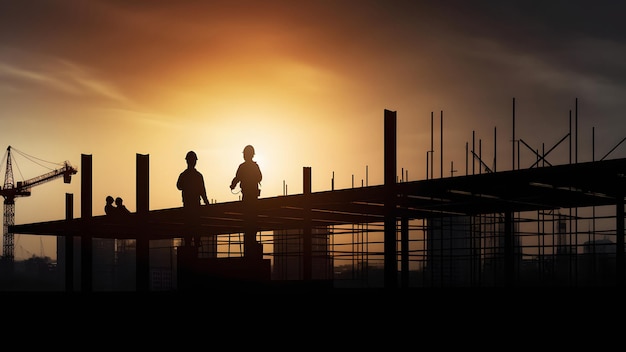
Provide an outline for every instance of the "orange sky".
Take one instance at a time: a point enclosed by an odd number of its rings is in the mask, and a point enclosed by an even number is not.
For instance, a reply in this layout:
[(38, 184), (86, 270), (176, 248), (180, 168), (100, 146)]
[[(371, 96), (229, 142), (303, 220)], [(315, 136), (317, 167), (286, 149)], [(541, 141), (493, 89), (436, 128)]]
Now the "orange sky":
[[(483, 159), (493, 167), (495, 128), (498, 170), (511, 169), (512, 99), (516, 98), (516, 136), (538, 150), (549, 149), (569, 132), (569, 115), (579, 98), (579, 161), (592, 160), (592, 131), (595, 127), (595, 159), (600, 158), (625, 137), (625, 37), (620, 15), (624, 8), (608, 8), (608, 3), (575, 1), (565, 5), (524, 2), (518, 5), (483, 2), (480, 7), (461, 1), (443, 1), (431, 6), (419, 1), (148, 1), (93, 1), (64, 0), (51, 2), (11, 2), (0, 5), (0, 148), (11, 147), (41, 159), (56, 162), (70, 161), (79, 171), (69, 186), (58, 180), (34, 188), (30, 197), (16, 199), (16, 224), (61, 219), (65, 216), (65, 193), (74, 193), (76, 218), (80, 216), (80, 154), (93, 155), (93, 215), (102, 215), (106, 195), (121, 196), (129, 210), (135, 211), (135, 154), (150, 155), (150, 209), (181, 207), (180, 193), (174, 186), (179, 173), (186, 167), (184, 156), (191, 149), (199, 155), (197, 169), (204, 174), (209, 198), (219, 203), (239, 199), (228, 187), (247, 144), (253, 144), (263, 173), (262, 198), (282, 195), (285, 183), (289, 194), (302, 193), (302, 167), (312, 167), (313, 191), (330, 190), (333, 173), (335, 189), (359, 186), (367, 177), (370, 185), (383, 184), (383, 110), (398, 111), (398, 174), (408, 170), (410, 181), (425, 178), (426, 155), (431, 145), (431, 115), (434, 111), (435, 177), (440, 177), (440, 111), (444, 113), (444, 177), (452, 166), (464, 175), (466, 143), (481, 140)], [(56, 258), (54, 239), (16, 235), (15, 259), (41, 253)], [(29, 179), (49, 171), (16, 155), (15, 180)], [(551, 155), (553, 164), (568, 162), (569, 144), (563, 143)], [(535, 159), (528, 150), (522, 150), (522, 167), (531, 165)], [(611, 158), (626, 157), (624, 146), (611, 154)]]

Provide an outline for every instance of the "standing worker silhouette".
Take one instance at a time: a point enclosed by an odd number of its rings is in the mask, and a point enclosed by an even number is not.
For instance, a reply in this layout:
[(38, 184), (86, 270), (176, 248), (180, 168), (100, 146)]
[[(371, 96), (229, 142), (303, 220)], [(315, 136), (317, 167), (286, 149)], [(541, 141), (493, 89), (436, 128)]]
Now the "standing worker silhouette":
[(256, 200), (260, 194), (259, 185), (262, 179), (262, 175), (260, 168), (256, 162), (252, 160), (255, 154), (254, 146), (247, 145), (243, 151), (244, 162), (239, 165), (235, 177), (231, 180), (230, 189), (233, 190), (239, 182), (242, 195), (242, 200), (245, 201)]
[(234, 177), (231, 182), (230, 187), (232, 191), (239, 183), (241, 189), (242, 197), (242, 201), (244, 208), (245, 227), (244, 232), (244, 256), (253, 257), (257, 258), (262, 257), (262, 245), (256, 241), (256, 226), (257, 200), (260, 195), (259, 185), (262, 178), (262, 174), (259, 166), (253, 159), (255, 151), (253, 146), (247, 145), (243, 151), (244, 162), (240, 164)]
[[(191, 246), (191, 231), (197, 231), (196, 227), (199, 223), (199, 212), (202, 200), (205, 205), (209, 205), (203, 175), (195, 168), (197, 161), (197, 154), (193, 151), (189, 151), (186, 155), (187, 169), (180, 174), (176, 184), (178, 189), (182, 191), (182, 200), (184, 209), (186, 216), (186, 223), (187, 227), (185, 237), (185, 246)], [(199, 236), (195, 236), (195, 247), (199, 246)]]

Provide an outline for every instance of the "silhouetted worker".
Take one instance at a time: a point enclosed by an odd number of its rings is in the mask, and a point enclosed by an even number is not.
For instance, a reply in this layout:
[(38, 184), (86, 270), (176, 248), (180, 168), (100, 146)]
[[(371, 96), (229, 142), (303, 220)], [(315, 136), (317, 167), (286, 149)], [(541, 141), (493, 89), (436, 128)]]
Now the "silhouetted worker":
[[(180, 174), (176, 184), (178, 189), (182, 191), (182, 198), (183, 206), (185, 210), (187, 230), (185, 241), (186, 246), (191, 246), (191, 235), (190, 231), (194, 231), (199, 219), (199, 212), (202, 200), (206, 206), (209, 204), (203, 176), (195, 167), (197, 162), (197, 154), (193, 151), (189, 151), (186, 155), (187, 169)], [(195, 245), (199, 247), (199, 239), (197, 236)]]
[(114, 201), (114, 198), (110, 195), (106, 197), (106, 203), (104, 209), (106, 215), (114, 215), (114, 213), (116, 210), (114, 204), (113, 206)]
[(116, 211), (117, 215), (122, 216), (130, 214), (130, 212), (123, 203), (123, 199), (120, 197), (116, 197), (115, 202), (115, 213)]
[(255, 154), (254, 147), (248, 144), (243, 151), (244, 162), (239, 165), (235, 177), (231, 180), (230, 189), (233, 190), (239, 182), (243, 201), (256, 200), (260, 195), (259, 185), (262, 179), (262, 175), (260, 168), (256, 162), (252, 160)]
[(242, 197), (242, 201), (244, 208), (244, 256), (249, 258), (262, 259), (262, 245), (256, 241), (256, 224), (257, 206), (256, 202), (260, 194), (259, 184), (262, 179), (262, 174), (258, 165), (253, 159), (255, 151), (253, 146), (247, 145), (243, 151), (244, 162), (239, 165), (235, 177), (231, 180), (230, 189), (232, 190), (239, 184), (241, 189)]

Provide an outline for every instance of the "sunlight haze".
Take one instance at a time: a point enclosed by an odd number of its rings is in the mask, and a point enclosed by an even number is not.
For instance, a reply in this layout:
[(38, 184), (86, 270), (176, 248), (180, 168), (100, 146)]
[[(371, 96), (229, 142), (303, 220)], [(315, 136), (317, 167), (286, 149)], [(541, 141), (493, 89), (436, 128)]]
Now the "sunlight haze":
[[(481, 141), (483, 159), (492, 166), (496, 139), (498, 171), (511, 169), (512, 99), (516, 101), (516, 135), (538, 150), (551, 148), (568, 132), (578, 98), (578, 161), (599, 159), (626, 137), (624, 63), (626, 43), (620, 5), (600, 6), (601, 2), (575, 1), (571, 4), (533, 2), (513, 3), (447, 1), (432, 3), (423, 1), (233, 1), (153, 1), (148, 2), (63, 0), (51, 2), (4, 2), (0, 7), (0, 102), (3, 126), (0, 130), (0, 148), (11, 147), (40, 159), (60, 163), (67, 160), (79, 170), (68, 185), (58, 179), (33, 188), (31, 196), (15, 199), (15, 224), (64, 219), (66, 193), (74, 194), (74, 217), (80, 217), (81, 154), (93, 156), (93, 215), (104, 215), (105, 196), (122, 197), (126, 206), (134, 213), (136, 154), (150, 155), (149, 210), (182, 207), (181, 195), (175, 185), (179, 173), (186, 169), (185, 154), (192, 149), (198, 156), (197, 169), (204, 175), (209, 199), (213, 202), (237, 201), (240, 195), (228, 188), (247, 144), (253, 145), (263, 174), (261, 198), (273, 196), (302, 193), (303, 167), (312, 167), (312, 192), (330, 190), (334, 179), (334, 189), (383, 184), (384, 109), (397, 111), (397, 174), (412, 181), (426, 178), (426, 157), (433, 143), (434, 177), (465, 174), (466, 144)], [(43, 254), (56, 259), (56, 239), (16, 234), (15, 259)], [(49, 171), (15, 154), (14, 180), (31, 179)], [(553, 164), (569, 163), (568, 145), (560, 145), (551, 156)], [(441, 114), (443, 118), (443, 166), (440, 161)], [(626, 157), (624, 145), (614, 151), (610, 158)], [(535, 157), (524, 150), (521, 157), (531, 164)]]

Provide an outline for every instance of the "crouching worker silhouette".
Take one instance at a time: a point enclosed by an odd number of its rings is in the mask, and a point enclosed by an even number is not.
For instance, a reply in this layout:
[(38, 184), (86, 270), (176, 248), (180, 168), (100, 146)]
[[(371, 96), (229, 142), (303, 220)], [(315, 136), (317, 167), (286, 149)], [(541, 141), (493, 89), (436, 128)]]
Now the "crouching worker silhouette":
[(262, 174), (259, 165), (253, 159), (255, 151), (253, 146), (247, 145), (243, 151), (244, 162), (240, 164), (230, 185), (231, 191), (239, 184), (241, 190), (245, 224), (244, 227), (244, 256), (258, 258), (262, 257), (262, 245), (256, 241), (256, 230), (257, 200), (260, 195), (259, 185), (262, 179)]
[(116, 197), (115, 202), (115, 209), (119, 216), (123, 216), (131, 214), (130, 213), (130, 212), (123, 203), (123, 199), (120, 197)]
[(110, 195), (109, 194), (106, 198), (106, 203), (104, 208), (106, 216), (107, 215), (114, 215), (114, 213), (116, 210), (115, 206), (114, 205), (114, 198)]
[(198, 159), (195, 152), (189, 151), (186, 155), (187, 169), (180, 174), (176, 184), (178, 189), (182, 191), (182, 199), (185, 216), (185, 232), (184, 236), (185, 246), (191, 246), (192, 234), (194, 238), (194, 246), (199, 248), (199, 236), (197, 232), (199, 223), (201, 200), (205, 205), (209, 204), (206, 192), (205, 184), (203, 176), (195, 167)]
[(119, 197), (114, 198), (110, 195), (106, 197), (106, 204), (104, 208), (106, 215), (110, 216), (113, 219), (117, 221), (128, 220), (126, 216), (132, 214), (126, 207), (123, 203), (123, 198)]

